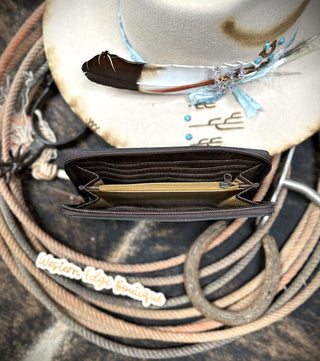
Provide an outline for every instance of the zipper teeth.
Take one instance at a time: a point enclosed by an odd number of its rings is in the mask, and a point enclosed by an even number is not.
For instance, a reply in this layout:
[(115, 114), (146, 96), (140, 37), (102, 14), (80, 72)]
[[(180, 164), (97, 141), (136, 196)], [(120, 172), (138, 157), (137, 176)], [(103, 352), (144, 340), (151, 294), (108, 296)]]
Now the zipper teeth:
[[(140, 215), (144, 214), (159, 215), (171, 215), (175, 216), (179, 214), (192, 214), (221, 213), (219, 212), (226, 213), (233, 213), (239, 209), (246, 211), (256, 211), (257, 207), (251, 206), (252, 207), (236, 206), (231, 208), (209, 208), (205, 210), (191, 210), (191, 209), (184, 211), (173, 213), (175, 211), (169, 212), (149, 211), (138, 211), (132, 212), (134, 211), (112, 210), (112, 214), (126, 214), (135, 215), (139, 214)], [(101, 211), (97, 209), (70, 209), (68, 206), (64, 205), (64, 209), (69, 212), (74, 213), (100, 214), (104, 215), (106, 212)], [(269, 205), (262, 205), (258, 206), (258, 211), (263, 209), (268, 210), (268, 209), (272, 210), (272, 205), (268, 204)]]
[[(173, 148), (148, 148), (142, 149), (136, 148), (138, 149), (123, 150), (125, 149), (118, 149), (118, 155), (147, 154), (164, 154), (173, 153)], [(66, 160), (65, 165), (66, 165), (76, 159), (80, 159), (79, 160), (87, 158), (89, 156), (93, 156), (110, 155), (108, 156), (117, 155), (114, 151), (103, 150), (99, 151), (95, 151), (91, 152), (85, 151), (84, 154), (78, 154), (82, 152), (74, 152), (69, 154)], [(264, 156), (261, 154), (257, 154), (258, 150), (244, 150), (225, 147), (220, 149), (210, 149), (214, 153), (215, 151), (221, 153), (225, 152), (228, 153), (237, 152), (235, 153), (245, 155), (257, 158), (270, 162), (268, 155)], [(180, 153), (190, 152), (189, 147), (177, 149)], [(199, 149), (198, 148), (193, 151), (201, 153), (201, 151), (205, 153), (210, 152), (209, 150)]]

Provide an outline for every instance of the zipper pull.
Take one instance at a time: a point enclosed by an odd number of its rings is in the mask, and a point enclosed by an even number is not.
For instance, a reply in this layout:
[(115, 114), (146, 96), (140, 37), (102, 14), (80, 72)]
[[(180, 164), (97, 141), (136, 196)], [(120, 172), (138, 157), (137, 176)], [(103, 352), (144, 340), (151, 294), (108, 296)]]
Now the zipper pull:
[(232, 175), (228, 173), (225, 173), (224, 176), (224, 181), (219, 184), (220, 188), (226, 189), (230, 187), (232, 183)]
[(87, 186), (79, 185), (79, 190), (84, 191), (82, 190), (91, 191), (99, 191), (99, 186)]

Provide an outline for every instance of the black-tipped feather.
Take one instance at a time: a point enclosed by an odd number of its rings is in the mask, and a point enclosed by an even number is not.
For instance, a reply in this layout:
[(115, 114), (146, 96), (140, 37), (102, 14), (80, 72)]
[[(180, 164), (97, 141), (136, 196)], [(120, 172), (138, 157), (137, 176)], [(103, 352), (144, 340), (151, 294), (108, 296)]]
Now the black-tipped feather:
[(105, 51), (89, 60), (83, 64), (82, 69), (87, 78), (92, 81), (101, 84), (117, 88), (135, 90), (148, 93), (167, 93), (179, 91), (187, 91), (191, 88), (198, 87), (214, 83), (216, 81), (212, 77), (212, 67), (194, 66), (164, 65), (141, 63), (128, 61), (118, 56)]
[(138, 90), (138, 83), (144, 64), (142, 63), (131, 62), (109, 53), (105, 51), (86, 62), (82, 66), (82, 70), (88, 79), (94, 82), (105, 85), (123, 89)]
[[(105, 51), (83, 64), (82, 69), (87, 78), (92, 81), (101, 84), (117, 88), (135, 90), (146, 93), (190, 93), (192, 88), (198, 88), (210, 85), (212, 86), (212, 90), (217, 95), (222, 91), (217, 88), (230, 89), (228, 85), (233, 86), (242, 81), (243, 77), (254, 73), (264, 66), (268, 64), (269, 60), (262, 62), (259, 67), (253, 66), (251, 61), (250, 63), (225, 64), (220, 67), (206, 66), (166, 65), (132, 62)], [(314, 37), (299, 44), (292, 49), (287, 51), (283, 54), (280, 53), (281, 64), (291, 59), (312, 51), (312, 47), (308, 45), (317, 37)], [(217, 83), (217, 87), (213, 87)], [(274, 66), (269, 69), (274, 69)]]

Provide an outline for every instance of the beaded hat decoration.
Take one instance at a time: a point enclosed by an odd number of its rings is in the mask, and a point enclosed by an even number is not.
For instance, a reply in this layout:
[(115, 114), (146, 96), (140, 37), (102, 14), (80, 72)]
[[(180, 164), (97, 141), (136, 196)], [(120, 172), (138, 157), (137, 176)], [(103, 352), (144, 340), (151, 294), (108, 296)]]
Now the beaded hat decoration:
[(228, 1), (220, 0), (186, 0), (173, 2), (169, 0), (96, 0), (94, 8), (88, 0), (79, 1), (47, 0), (44, 18), (44, 37), (45, 49), (51, 71), (62, 95), (83, 121), (110, 144), (117, 147), (136, 147), (192, 145), (206, 146), (217, 145), (265, 149), (274, 154), (302, 141), (320, 128), (320, 105), (316, 95), (319, 91), (320, 77), (317, 67), (320, 61), (319, 42), (320, 25), (318, 19), (320, 5), (319, 1), (297, 0), (271, 1), (253, 0)]

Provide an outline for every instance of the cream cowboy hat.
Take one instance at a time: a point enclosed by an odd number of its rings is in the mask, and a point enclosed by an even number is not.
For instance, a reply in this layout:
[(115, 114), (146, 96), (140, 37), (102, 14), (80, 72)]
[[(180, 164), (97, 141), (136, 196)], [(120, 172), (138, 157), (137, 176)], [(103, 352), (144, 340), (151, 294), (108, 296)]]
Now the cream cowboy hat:
[[(320, 106), (319, 95), (320, 73), (317, 66), (320, 62), (319, 38), (314, 39), (301, 49), (288, 56), (290, 49), (320, 33), (320, 2), (300, 0), (271, 1), (249, 0), (234, 1), (190, 0), (177, 1), (161, 0), (104, 0), (47, 0), (43, 26), (45, 49), (51, 71), (62, 95), (76, 114), (111, 145), (118, 147), (139, 147), (201, 145), (216, 145), (266, 149), (272, 154), (280, 152), (304, 140), (320, 128)], [(189, 94), (150, 94), (98, 84), (89, 80), (82, 71), (82, 64), (104, 51), (128, 60), (140, 59), (149, 64), (165, 64), (207, 67), (212, 73), (217, 70), (224, 76), (230, 69), (236, 84), (229, 92), (220, 91), (205, 104), (201, 100), (192, 101)], [(241, 68), (251, 70), (247, 83), (238, 77)], [(174, 83), (176, 79), (169, 76), (169, 81)]]

